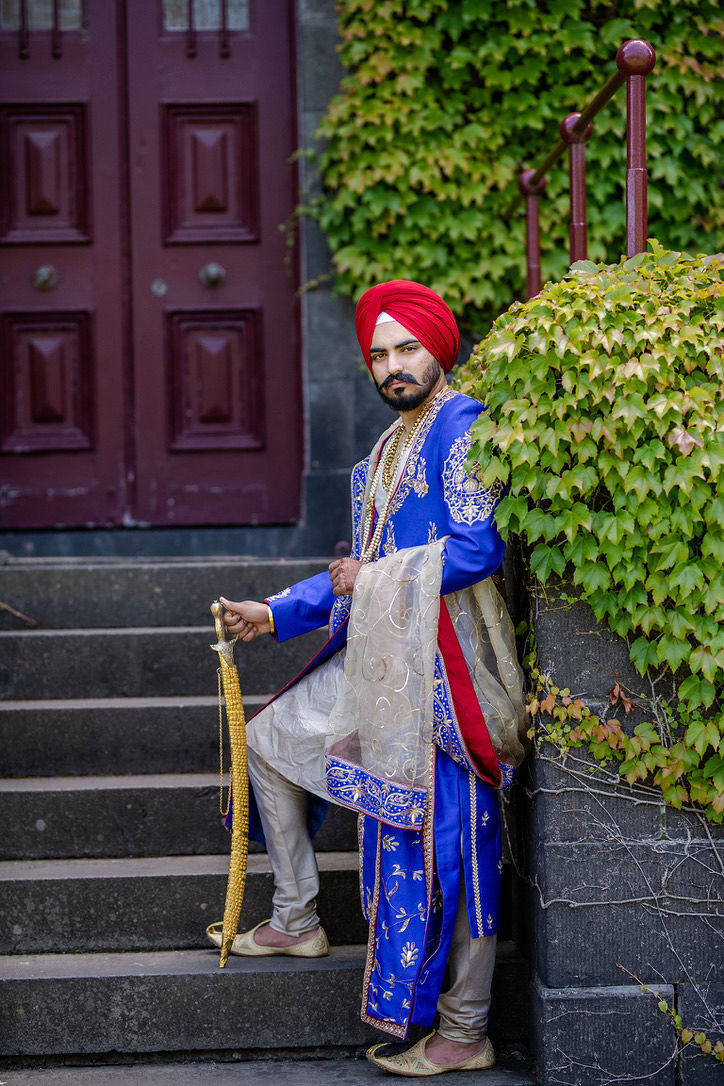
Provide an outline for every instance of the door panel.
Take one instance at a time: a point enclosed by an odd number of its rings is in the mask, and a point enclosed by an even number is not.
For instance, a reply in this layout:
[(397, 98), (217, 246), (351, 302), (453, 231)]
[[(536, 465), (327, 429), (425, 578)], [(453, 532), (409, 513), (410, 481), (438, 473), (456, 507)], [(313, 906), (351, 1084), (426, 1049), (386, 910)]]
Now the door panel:
[(194, 5), (209, 30), (192, 29), (179, 17), (177, 31), (167, 31), (151, 5), (129, 23), (131, 185), (137, 475), (137, 517), (153, 524), (271, 523), (289, 521), (298, 517), (301, 465), (300, 384), (295, 283), (285, 265), (282, 226), (295, 205), (294, 171), (289, 159), (294, 147), (291, 22), (288, 0), (252, 0), (248, 7), (248, 30), (226, 33), (226, 57), (220, 26), (212, 21), (214, 4)]
[(295, 206), (295, 171), (289, 160), (295, 145), (291, 0), (85, 0), (27, 0), (25, 6), (6, 0), (0, 5), (0, 143), (5, 167), (0, 173), (0, 524), (20, 528), (142, 524), (284, 523), (298, 518), (301, 468), (300, 370), (296, 281), (286, 265), (283, 226)]
[(0, 34), (0, 134), (4, 166), (0, 200), (0, 296), (2, 328), (0, 366), (0, 524), (25, 528), (119, 523), (126, 508), (126, 421), (124, 390), (127, 353), (123, 258), (124, 244), (119, 125), (125, 121), (119, 94), (118, 30), (115, 5), (99, 0), (88, 2), (85, 32), (61, 28), (79, 26), (80, 4), (62, 5), (59, 31), (52, 32), (52, 5), (28, 3), (28, 24), (24, 34), (11, 5), (4, 5)]

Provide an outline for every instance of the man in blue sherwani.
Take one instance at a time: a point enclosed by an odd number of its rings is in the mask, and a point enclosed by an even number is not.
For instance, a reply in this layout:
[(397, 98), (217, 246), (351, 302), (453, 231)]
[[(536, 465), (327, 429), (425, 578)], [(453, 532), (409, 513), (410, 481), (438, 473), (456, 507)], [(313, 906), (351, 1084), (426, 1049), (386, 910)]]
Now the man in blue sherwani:
[[(329, 641), (301, 674), (248, 722), (249, 773), (275, 881), (272, 919), (235, 939), (232, 954), (317, 957), (329, 951), (316, 911), (318, 873), (310, 834), (330, 800), (358, 811), (362, 903), (370, 928), (361, 1018), (401, 1040), (412, 1023), (431, 1025), (439, 1012), (439, 1028), (406, 1051), (387, 1055), (382, 1044), (369, 1049), (368, 1058), (386, 1071), (415, 1076), (494, 1066), (495, 1058), (486, 1032), (500, 905), (501, 841), (497, 790), (508, 785), (523, 754), (520, 735), (525, 726), (521, 672), (515, 654), (512, 624), (491, 579), (502, 561), (504, 547), (492, 518), (500, 489), (487, 489), (468, 467), (469, 427), (483, 409), (479, 403), (448, 388), (445, 376), (456, 360), (460, 342), (454, 316), (438, 294), (419, 284), (401, 280), (377, 285), (362, 296), (356, 310), (357, 335), (378, 391), (399, 417), (352, 473), (353, 548), (351, 556), (331, 563), (329, 571), (298, 583), (261, 602), (223, 600), (226, 625), (245, 642), (268, 632), (281, 641), (328, 624)], [(440, 995), (446, 963), (450, 971), (450, 988)]]

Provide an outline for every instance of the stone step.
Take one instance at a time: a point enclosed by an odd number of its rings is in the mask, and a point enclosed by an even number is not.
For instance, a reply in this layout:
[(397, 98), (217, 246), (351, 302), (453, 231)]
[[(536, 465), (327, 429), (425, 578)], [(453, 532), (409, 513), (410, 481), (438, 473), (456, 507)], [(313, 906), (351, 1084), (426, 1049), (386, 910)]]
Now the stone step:
[[(15, 700), (67, 698), (171, 697), (214, 694), (216, 687), (216, 655), (208, 647), (214, 639), (210, 626), (193, 627), (121, 628), (0, 632), (0, 700)], [(296, 675), (326, 641), (327, 629), (313, 632), (280, 644), (270, 637), (261, 637), (237, 650), (242, 695), (258, 695), (277, 690)]]
[[(179, 949), (207, 947), (206, 927), (223, 916), (229, 860), (227, 854), (211, 856), (188, 856), (145, 859), (11, 861), (0, 863), (0, 954)], [(320, 875), (319, 914), (331, 944), (363, 943), (367, 938), (367, 927), (360, 908), (357, 855), (351, 852), (318, 853)], [(267, 854), (250, 855), (239, 931), (245, 931), (271, 915), (272, 877)]]
[[(75, 1055), (236, 1050), (240, 1051), (360, 1045), (385, 1038), (359, 1020), (364, 952), (361, 946), (338, 946), (326, 958), (306, 960), (277, 957), (255, 959), (231, 957), (225, 969), (219, 970), (216, 949), (102, 954), (17, 955), (0, 958), (0, 1052), (5, 1056)], [(494, 976), (489, 1031), (493, 1043), (517, 1042), (527, 1037), (528, 966), (511, 943), (500, 943)]]
[[(130, 698), (99, 698), (0, 702), (0, 748), (3, 752), (3, 771), (9, 777), (88, 775), (108, 773), (133, 774), (204, 772), (218, 766), (218, 700), (216, 694), (209, 696)], [(246, 715), (250, 715), (264, 703), (266, 697), (248, 695), (243, 698)]]
[[(250, 1060), (226, 1063), (216, 1060), (175, 1063), (170, 1062), (121, 1066), (25, 1069), (21, 1071), (4, 1071), (2, 1081), (9, 1086), (310, 1086), (379, 1086), (383, 1081), (380, 1071), (366, 1060), (361, 1052), (355, 1051), (343, 1058), (309, 1059), (298, 1057), (284, 1059)], [(529, 1063), (520, 1053), (501, 1058), (497, 1053), (496, 1068), (484, 1072), (484, 1086), (534, 1086), (536, 1080), (526, 1069)], [(448, 1072), (445, 1076), (445, 1086), (471, 1086), (470, 1072)]]
[[(0, 599), (37, 622), (40, 629), (120, 627), (212, 625), (208, 606), (221, 594), (232, 600), (262, 599), (290, 585), (326, 569), (331, 557), (288, 560), (239, 559), (219, 558), (135, 560), (119, 559), (12, 559), (0, 567)], [(0, 610), (0, 629), (21, 630), (26, 624), (9, 612)]]
[[(0, 779), (0, 823), (4, 831), (0, 840), (1, 860), (216, 854), (229, 852), (229, 833), (223, 828), (219, 807), (219, 773)], [(355, 814), (333, 804), (314, 842), (319, 851), (354, 851), (357, 846)]]

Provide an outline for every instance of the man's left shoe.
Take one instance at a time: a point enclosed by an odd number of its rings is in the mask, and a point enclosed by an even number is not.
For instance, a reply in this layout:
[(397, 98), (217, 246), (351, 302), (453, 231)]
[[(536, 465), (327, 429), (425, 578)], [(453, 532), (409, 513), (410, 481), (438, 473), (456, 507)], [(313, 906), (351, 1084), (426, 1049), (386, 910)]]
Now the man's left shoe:
[(389, 1073), (411, 1077), (422, 1077), (441, 1074), (452, 1071), (479, 1070), (491, 1068), (495, 1065), (495, 1057), (492, 1045), (488, 1037), (479, 1053), (458, 1062), (445, 1064), (436, 1064), (429, 1060), (425, 1053), (426, 1042), (435, 1035), (433, 1030), (409, 1049), (397, 1054), (385, 1056), (379, 1054), (379, 1050), (385, 1047), (388, 1042), (373, 1045), (366, 1053), (367, 1060)]
[[(276, 956), (286, 956), (308, 958), (315, 958), (329, 955), (329, 945), (324, 929), (320, 926), (312, 937), (304, 941), (286, 946), (277, 947), (258, 944), (254, 938), (254, 933), (261, 927), (269, 923), (268, 919), (261, 922), (249, 931), (235, 936), (230, 951), (232, 955), (257, 957)], [(217, 948), (221, 948), (223, 923), (219, 921), (211, 924), (207, 927), (207, 936)]]

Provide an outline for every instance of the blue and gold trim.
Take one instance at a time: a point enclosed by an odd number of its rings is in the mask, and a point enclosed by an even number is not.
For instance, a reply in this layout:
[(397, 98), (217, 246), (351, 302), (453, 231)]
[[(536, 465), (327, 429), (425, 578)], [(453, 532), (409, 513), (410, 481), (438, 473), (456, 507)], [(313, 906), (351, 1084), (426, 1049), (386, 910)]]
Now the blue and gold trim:
[(327, 788), (333, 800), (362, 814), (371, 816), (387, 825), (400, 829), (421, 829), (423, 822), (427, 798), (425, 790), (408, 787), (401, 783), (387, 781), (365, 770), (361, 767), (327, 754), (325, 758), (325, 768)]

